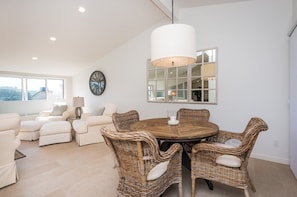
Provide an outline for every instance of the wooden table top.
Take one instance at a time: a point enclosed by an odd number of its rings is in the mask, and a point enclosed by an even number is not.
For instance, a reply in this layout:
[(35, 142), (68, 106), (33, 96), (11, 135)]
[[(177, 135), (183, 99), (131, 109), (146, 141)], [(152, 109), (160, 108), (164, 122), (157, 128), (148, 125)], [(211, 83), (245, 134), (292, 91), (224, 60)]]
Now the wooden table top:
[(157, 118), (155, 119), (150, 119), (142, 120), (138, 122), (134, 123), (130, 126), (131, 130), (143, 130), (151, 132), (157, 139), (177, 141), (193, 141), (204, 138), (212, 136), (218, 133), (219, 129), (217, 125), (213, 123), (205, 121), (201, 121), (185, 119), (180, 120), (178, 125), (168, 125), (168, 118)]

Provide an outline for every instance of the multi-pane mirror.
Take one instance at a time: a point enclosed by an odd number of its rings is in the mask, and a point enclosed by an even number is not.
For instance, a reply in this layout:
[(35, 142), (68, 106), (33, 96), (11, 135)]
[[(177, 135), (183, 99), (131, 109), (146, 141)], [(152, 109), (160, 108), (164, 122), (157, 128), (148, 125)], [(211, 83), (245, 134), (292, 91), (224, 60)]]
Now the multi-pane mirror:
[(179, 67), (166, 68), (153, 66), (148, 59), (147, 66), (147, 100), (150, 102), (177, 102), (192, 103), (215, 104), (217, 103), (217, 48), (210, 49), (197, 51), (197, 59), (196, 63), (187, 66)]

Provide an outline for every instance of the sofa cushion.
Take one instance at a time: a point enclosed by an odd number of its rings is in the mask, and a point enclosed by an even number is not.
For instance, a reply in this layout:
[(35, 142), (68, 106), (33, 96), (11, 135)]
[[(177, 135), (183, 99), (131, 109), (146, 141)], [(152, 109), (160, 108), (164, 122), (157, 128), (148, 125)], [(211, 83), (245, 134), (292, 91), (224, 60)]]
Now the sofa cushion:
[(62, 116), (63, 112), (65, 112), (67, 109), (67, 105), (54, 105), (53, 108), (52, 113), (51, 111), (50, 116)]
[(51, 121), (53, 122), (48, 122), (44, 124), (41, 128), (39, 132), (41, 136), (48, 135), (58, 134), (65, 133), (70, 133), (71, 131), (71, 124), (67, 121)]
[(103, 116), (110, 116), (111, 117), (113, 113), (115, 113), (117, 110), (117, 106), (113, 104), (105, 104), (104, 106), (105, 108), (103, 114)]
[(22, 132), (26, 132), (39, 131), (42, 126), (43, 126), (46, 121), (30, 120), (25, 120), (27, 121), (23, 121), (21, 122), (20, 131)]

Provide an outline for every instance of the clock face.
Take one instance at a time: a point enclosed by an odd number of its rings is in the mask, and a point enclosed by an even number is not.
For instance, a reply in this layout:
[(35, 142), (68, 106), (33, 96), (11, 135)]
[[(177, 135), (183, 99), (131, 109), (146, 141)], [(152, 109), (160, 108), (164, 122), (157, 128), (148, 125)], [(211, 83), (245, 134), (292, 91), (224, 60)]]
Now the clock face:
[(104, 74), (100, 71), (94, 71), (90, 76), (89, 83), (90, 91), (95, 95), (100, 95), (104, 92), (106, 85), (106, 80)]

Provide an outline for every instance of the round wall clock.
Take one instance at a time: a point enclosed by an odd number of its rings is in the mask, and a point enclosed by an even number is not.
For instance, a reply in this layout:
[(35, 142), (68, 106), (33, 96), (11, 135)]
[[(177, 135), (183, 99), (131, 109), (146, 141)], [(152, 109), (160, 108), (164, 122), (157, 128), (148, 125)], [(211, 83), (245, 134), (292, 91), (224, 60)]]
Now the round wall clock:
[(90, 90), (94, 95), (100, 95), (104, 92), (106, 85), (106, 80), (104, 74), (100, 71), (94, 71), (90, 76), (89, 80), (89, 84)]

